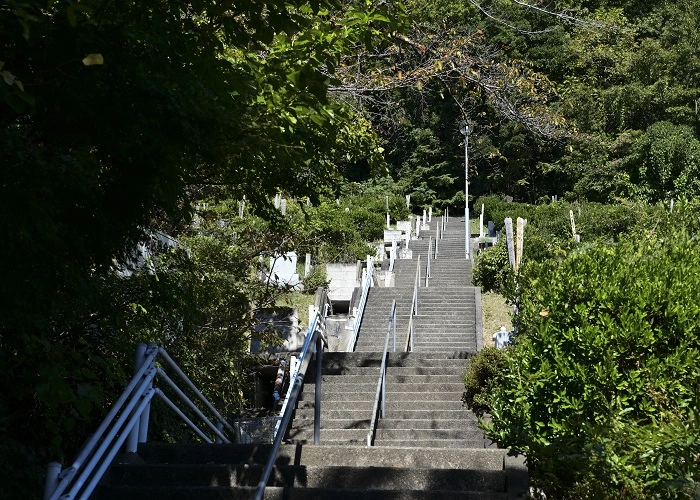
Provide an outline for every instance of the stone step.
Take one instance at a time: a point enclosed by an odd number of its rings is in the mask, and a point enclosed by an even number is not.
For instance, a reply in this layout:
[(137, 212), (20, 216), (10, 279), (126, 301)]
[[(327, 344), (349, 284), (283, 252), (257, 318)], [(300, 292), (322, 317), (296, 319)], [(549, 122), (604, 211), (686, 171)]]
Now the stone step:
[(389, 366), (430, 366), (457, 365), (468, 362), (467, 361), (473, 354), (456, 350), (451, 353), (399, 353), (389, 353), (388, 358)]
[(428, 366), (420, 367), (422, 366), (405, 367), (389, 366), (387, 370), (396, 375), (443, 375), (447, 377), (452, 377), (456, 375), (461, 376), (466, 370), (466, 364), (464, 363), (453, 366), (436, 367)]
[[(448, 421), (455, 420), (463, 421), (471, 425), (476, 423), (474, 415), (468, 410), (463, 407), (451, 410), (425, 409), (419, 410), (411, 408), (405, 409), (394, 406), (391, 412), (387, 411), (387, 421), (393, 421), (400, 419), (409, 422), (413, 420), (437, 420), (444, 419)], [(352, 408), (340, 408), (334, 407), (331, 409), (322, 406), (322, 426), (324, 420), (351, 420), (359, 422), (370, 420), (372, 408), (368, 410), (364, 410)], [(296, 409), (295, 414), (294, 421), (304, 421), (299, 425), (307, 425), (307, 421), (313, 422), (314, 416), (314, 411), (311, 407), (310, 409)]]
[(397, 411), (378, 420), (377, 425), (377, 429), (449, 429), (472, 430), (476, 431), (479, 430), (478, 423), (476, 419), (471, 420), (466, 418), (462, 419), (408, 419), (394, 416), (399, 411)]
[[(429, 409), (417, 410), (411, 407), (403, 408), (393, 405), (393, 409), (387, 409), (386, 421), (405, 421), (410, 422), (415, 420), (434, 421), (451, 421), (455, 420), (462, 421), (469, 425), (476, 426), (476, 418), (473, 413), (462, 406), (456, 409), (448, 410)], [(359, 426), (364, 422), (369, 422), (372, 416), (373, 407), (368, 410), (356, 409), (354, 406), (350, 408), (339, 408), (335, 406), (329, 409), (327, 405), (321, 405), (321, 426), (326, 420), (341, 421), (347, 420), (357, 422)], [(314, 408), (296, 409), (294, 416), (294, 422), (298, 421), (300, 426), (313, 425), (314, 413)]]
[[(374, 391), (365, 393), (349, 392), (340, 392), (336, 389), (322, 389), (322, 407), (325, 402), (336, 404), (351, 402), (357, 402), (374, 401), (376, 392), (376, 386)], [(312, 401), (315, 397), (315, 391), (306, 389), (303, 394), (299, 395), (298, 401)]]
[[(363, 389), (357, 392), (365, 392), (373, 390), (372, 385), (373, 383), (375, 388), (379, 377), (379, 369), (375, 375), (321, 375), (321, 383), (322, 389), (325, 385), (334, 390), (341, 390), (355, 393), (354, 388), (359, 387)], [(399, 373), (394, 373), (389, 367), (386, 378), (387, 383), (404, 383), (415, 384), (436, 383), (441, 384), (445, 382), (445, 377), (441, 374), (425, 374), (419, 375)], [(304, 391), (310, 390), (314, 391), (314, 381), (310, 379), (305, 379)]]
[(375, 447), (393, 446), (402, 447), (414, 447), (420, 449), (436, 448), (439, 449), (486, 449), (488, 442), (483, 439), (464, 440), (446, 439), (410, 439), (404, 440), (384, 439), (377, 436), (374, 442)]
[[(369, 427), (365, 428), (361, 428), (347, 429), (343, 428), (337, 429), (321, 429), (320, 434), (320, 438), (321, 442), (328, 441), (339, 442), (337, 443), (346, 442), (365, 444)], [(311, 427), (292, 427), (287, 434), (287, 440), (294, 442), (304, 442), (313, 443), (314, 437), (313, 433), (314, 429)]]
[[(474, 447), (484, 447), (484, 436), (483, 431), (476, 429), (469, 430), (461, 429), (406, 429), (382, 428), (377, 430), (375, 437), (375, 442), (378, 440), (383, 443), (391, 440), (396, 443), (427, 440), (436, 440), (443, 441), (452, 440), (459, 443), (469, 442), (470, 443), (481, 443)], [(326, 431), (330, 433), (334, 431)], [(367, 432), (365, 430), (365, 438)]]
[[(391, 368), (388, 368), (386, 378), (386, 383), (394, 386), (415, 389), (417, 391), (424, 390), (430, 385), (435, 391), (439, 387), (451, 387), (458, 383), (454, 381), (454, 376), (439, 374), (424, 374), (420, 375), (412, 374), (394, 374)], [(372, 376), (335, 376), (339, 381), (325, 380), (334, 377), (322, 377), (321, 388), (323, 394), (333, 392), (355, 393), (364, 394), (373, 393), (376, 389), (379, 374)], [(315, 390), (315, 384), (312, 382), (304, 384), (303, 393), (308, 394), (313, 394)], [(346, 382), (345, 379), (354, 378), (358, 377), (367, 378), (371, 381), (359, 384), (359, 385), (352, 382)]]
[(419, 345), (424, 346), (428, 346), (432, 345), (436, 347), (443, 347), (448, 344), (457, 346), (462, 345), (470, 346), (475, 343), (475, 335), (473, 334), (462, 333), (458, 335), (449, 335), (443, 332), (424, 332), (418, 331), (415, 335), (413, 346)]
[[(364, 490), (360, 489), (298, 488), (268, 487), (265, 491), (265, 500), (316, 500), (330, 498), (337, 500), (355, 500), (359, 498), (366, 500), (500, 500), (505, 500), (509, 498), (507, 493), (440, 490), (423, 491), (419, 490)], [(114, 486), (100, 489), (100, 498), (107, 500), (117, 500), (121, 499), (136, 500), (152, 500), (156, 499), (181, 500), (199, 499), (204, 500), (249, 500), (255, 496), (255, 488), (251, 486), (235, 488), (225, 487), (180, 487), (176, 486), (148, 487)]]
[[(451, 401), (418, 401), (410, 403), (410, 409), (419, 410), (458, 410), (462, 409), (462, 404), (460, 400), (455, 399)], [(353, 402), (352, 409), (371, 413), (374, 406), (374, 400), (370, 401), (361, 401)], [(386, 404), (387, 412), (396, 409), (402, 410), (406, 408), (400, 400), (395, 401), (387, 400)], [(297, 413), (300, 410), (310, 410), (314, 408), (314, 402), (311, 400), (303, 400), (298, 403)], [(336, 405), (328, 404), (324, 405), (322, 400), (321, 409), (332, 409), (328, 407), (332, 405), (334, 410)]]
[[(281, 445), (276, 461), (276, 465), (301, 464), (308, 466), (324, 466), (330, 464), (337, 466), (370, 467), (403, 467), (441, 469), (502, 470), (504, 465), (505, 451), (496, 449), (467, 449), (450, 452), (428, 449), (395, 447), (348, 449), (341, 446), (322, 445), (311, 446)], [(201, 463), (214, 464), (264, 464), (271, 450), (272, 445), (225, 445), (183, 444), (175, 445), (152, 443), (139, 444), (138, 454), (146, 463), (195, 464)]]
[[(505, 491), (505, 475), (503, 471), (446, 469), (433, 471), (429, 469), (378, 467), (363, 469), (354, 467), (277, 465), (273, 470), (267, 485), (275, 487), (318, 488), (338, 488), (345, 489), (361, 487), (371, 490), (438, 490), (455, 492), (472, 490), (488, 492)], [(110, 472), (110, 482), (127, 484), (131, 486), (154, 486), (158, 484), (170, 487), (204, 487), (214, 484), (220, 487), (253, 486), (258, 484), (262, 476), (263, 465), (191, 464), (145, 464), (137, 465), (127, 464), (114, 466)]]
[[(327, 418), (325, 413), (322, 410), (321, 419), (321, 430), (334, 429), (361, 429), (368, 430), (371, 421), (370, 412), (367, 413), (367, 418), (361, 419), (337, 419)], [(299, 429), (304, 428), (314, 428), (314, 418), (313, 411), (303, 416), (295, 415), (293, 423), (293, 428)]]
[[(415, 383), (398, 383), (386, 381), (387, 401), (405, 400), (410, 401), (441, 401), (460, 400), (461, 396), (464, 391), (464, 382), (450, 382), (425, 384)], [(362, 393), (346, 391), (335, 388), (322, 388), (322, 408), (325, 401), (337, 403), (350, 402), (375, 401), (376, 393), (376, 383), (375, 388), (370, 392)], [(298, 401), (312, 401), (315, 396), (315, 391), (306, 389)], [(460, 380), (459, 376), (447, 380)]]
[(475, 416), (470, 414), (468, 419), (467, 417), (458, 419), (454, 418), (416, 418), (412, 419), (399, 417), (394, 416), (401, 410), (395, 410), (392, 414), (388, 414), (378, 420), (377, 425), (377, 429), (454, 429), (480, 431), (479, 423)]
[(423, 328), (417, 327), (414, 336), (414, 346), (417, 344), (454, 343), (475, 343), (475, 336), (473, 330), (470, 334), (467, 327), (463, 327), (454, 331), (450, 331), (446, 329), (437, 329)]
[(405, 390), (401, 390), (399, 386), (387, 384), (386, 391), (386, 401), (404, 401), (408, 402), (425, 401), (460, 401), (464, 390), (464, 383), (456, 384), (455, 390), (445, 391), (440, 390), (442, 386), (438, 387), (433, 393), (432, 386), (425, 389), (431, 391), (428, 393)]

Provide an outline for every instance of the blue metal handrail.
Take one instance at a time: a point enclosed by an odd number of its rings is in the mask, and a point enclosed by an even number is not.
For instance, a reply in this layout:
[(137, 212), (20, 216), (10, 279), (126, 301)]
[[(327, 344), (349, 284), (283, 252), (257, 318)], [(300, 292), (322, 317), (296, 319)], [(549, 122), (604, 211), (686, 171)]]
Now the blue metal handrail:
[(367, 447), (373, 447), (376, 430), (377, 421), (386, 415), (386, 370), (389, 340), (393, 329), (393, 351), (396, 352), (396, 300), (393, 299), (389, 320), (380, 369), (370, 427), (367, 437)]
[(349, 340), (346, 348), (346, 352), (353, 352), (355, 348), (360, 327), (370, 288), (374, 286), (374, 266), (373, 259), (369, 256), (367, 263), (366, 275), (362, 287), (362, 293), (353, 325), (353, 332)]
[(320, 298), (317, 295), (317, 304), (321, 302), (312, 319), (303, 345), (300, 354), (298, 369), (290, 380), (290, 387), (283, 409), (281, 420), (277, 429), (271, 451), (256, 490), (255, 500), (263, 500), (265, 489), (275, 463), (281, 445), (297, 404), (298, 398), (301, 392), (305, 376), (313, 354), (316, 353), (316, 376), (315, 399), (314, 434), (314, 444), (320, 444), (320, 418), (323, 344), (327, 344), (324, 334), (327, 309), (325, 304), (328, 300), (326, 293), (322, 290)]
[[(218, 442), (230, 443), (230, 439), (223, 433), (223, 428), (234, 430), (181, 370), (164, 349), (153, 344), (139, 344), (137, 348), (135, 374), (88, 442), (83, 447), (71, 466), (61, 470), (61, 464), (54, 462), (48, 466), (44, 498), (48, 500), (68, 500), (76, 498), (85, 499), (90, 497), (103, 475), (122, 446), (126, 441), (126, 452), (136, 452), (138, 443), (146, 442), (150, 415), (150, 404), (153, 397), (158, 396), (205, 442), (212, 443), (212, 439), (188, 417), (158, 388), (152, 387), (156, 377), (162, 379), (197, 417), (208, 427)], [(156, 362), (158, 358), (162, 359), (195, 395), (197, 400), (210, 412), (212, 418), (206, 416), (200, 408), (182, 391)]]

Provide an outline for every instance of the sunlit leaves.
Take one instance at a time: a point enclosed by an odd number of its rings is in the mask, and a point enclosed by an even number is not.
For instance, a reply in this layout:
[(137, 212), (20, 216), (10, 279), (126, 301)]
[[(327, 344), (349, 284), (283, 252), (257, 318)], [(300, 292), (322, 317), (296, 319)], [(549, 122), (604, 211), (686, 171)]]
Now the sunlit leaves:
[[(624, 241), (616, 246), (601, 245), (569, 255), (563, 262), (545, 264), (521, 278), (518, 339), (508, 358), (510, 363), (501, 380), (503, 385), (496, 392), (492, 433), (504, 444), (527, 450), (551, 492), (564, 493), (575, 487), (610, 493), (621, 487), (631, 488), (643, 496), (680, 494), (700, 473), (700, 466), (695, 459), (700, 431), (693, 422), (698, 408), (700, 337), (695, 326), (700, 309), (697, 293), (690, 290), (700, 289), (700, 254), (695, 240), (683, 232), (672, 231), (663, 238)], [(653, 462), (639, 458), (642, 449)]]

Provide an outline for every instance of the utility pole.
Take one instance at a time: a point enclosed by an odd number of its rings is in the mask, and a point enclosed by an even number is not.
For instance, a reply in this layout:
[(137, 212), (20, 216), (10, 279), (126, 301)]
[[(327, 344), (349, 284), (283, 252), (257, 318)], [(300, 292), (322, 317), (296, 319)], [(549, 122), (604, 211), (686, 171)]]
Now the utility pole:
[(468, 175), (469, 165), (468, 154), (469, 136), (471, 132), (469, 124), (465, 119), (460, 122), (460, 133), (464, 136), (465, 154), (465, 255), (468, 260), (470, 256), (470, 226), (468, 200), (468, 191), (469, 184)]

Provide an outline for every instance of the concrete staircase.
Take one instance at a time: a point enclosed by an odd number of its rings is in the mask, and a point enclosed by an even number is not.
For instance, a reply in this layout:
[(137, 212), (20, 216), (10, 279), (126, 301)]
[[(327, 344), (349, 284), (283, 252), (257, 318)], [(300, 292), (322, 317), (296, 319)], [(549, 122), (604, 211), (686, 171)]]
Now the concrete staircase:
[[(462, 377), (471, 354), (476, 351), (480, 327), (477, 289), (471, 286), (471, 267), (464, 254), (464, 221), (452, 220), (439, 243), (437, 260), (431, 261), (431, 275), (428, 288), (422, 280), (415, 326), (414, 353), (404, 351), (418, 253), (422, 255), (422, 275), (425, 279), (429, 237), (435, 230), (421, 232), (424, 239), (410, 242), (415, 259), (395, 261), (396, 288), (371, 288), (355, 352), (324, 353), (321, 388), (315, 387), (314, 362), (310, 364), (301, 398), (265, 493), (265, 499), (440, 499), (512, 499), (527, 493), (527, 471), (521, 461), (492, 446), (479, 429), (475, 417), (460, 403), (464, 389)], [(251, 499), (271, 447), (266, 445), (169, 445), (141, 444), (136, 462), (113, 465), (96, 498), (139, 500), (172, 499)], [(397, 353), (391, 342), (387, 361), (386, 412), (377, 424), (373, 447), (366, 446), (392, 299), (397, 301)], [(314, 395), (317, 390), (322, 392), (320, 445), (313, 445)]]
[[(424, 499), (436, 500), (507, 499), (506, 487), (513, 476), (510, 469), (504, 467), (503, 451), (492, 449), (434, 449), (383, 447), (365, 448), (328, 445), (282, 445), (265, 494), (265, 499), (316, 499), (355, 500), (359, 498), (373, 500), (401, 500)], [(270, 445), (170, 445), (146, 444), (139, 447), (140, 464), (113, 465), (105, 482), (94, 497), (106, 500), (197, 500), (250, 499), (261, 476), (264, 463), (271, 450)]]

